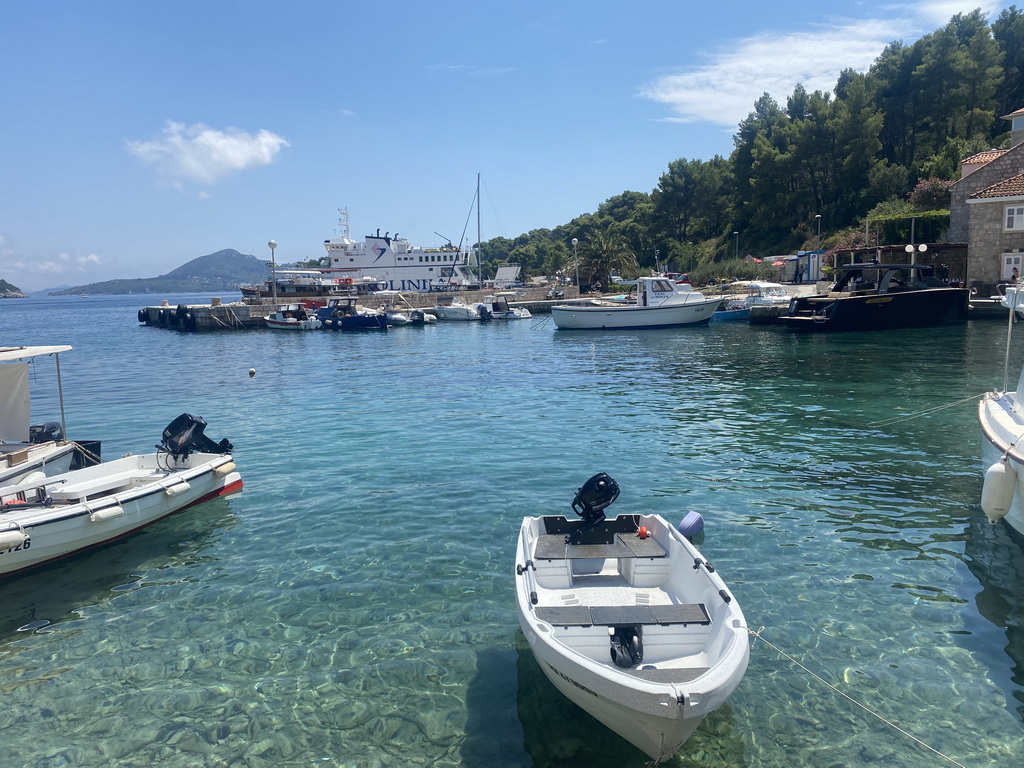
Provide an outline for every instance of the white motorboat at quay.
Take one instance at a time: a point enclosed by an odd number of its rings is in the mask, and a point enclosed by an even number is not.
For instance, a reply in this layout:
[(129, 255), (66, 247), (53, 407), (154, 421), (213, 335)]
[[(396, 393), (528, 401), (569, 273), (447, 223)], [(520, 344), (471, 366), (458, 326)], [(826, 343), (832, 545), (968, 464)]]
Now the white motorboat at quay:
[(452, 300), (440, 303), (429, 310), (434, 315), (440, 320), (445, 321), (476, 321), (481, 320), (481, 315), (479, 310), (475, 305), (467, 304), (457, 297)]
[(276, 311), (264, 317), (265, 324), (269, 329), (280, 330), (314, 330), (322, 328), (322, 321), (316, 316), (310, 315), (302, 304), (286, 304), (278, 307)]
[(721, 297), (709, 298), (691, 288), (690, 284), (680, 284), (670, 279), (661, 277), (638, 278), (636, 300), (623, 302), (595, 300), (586, 304), (556, 305), (551, 308), (552, 316), (556, 327), (560, 329), (585, 329), (589, 330), (666, 328), (705, 324), (709, 322), (714, 312), (721, 302)]
[[(68, 471), (76, 460), (76, 451), (80, 462), (84, 454), (77, 442), (67, 440), (63, 416), (63, 394), (60, 373), (60, 353), (72, 350), (68, 345), (0, 347), (0, 485), (14, 483), (31, 474), (53, 475)], [(52, 355), (55, 359), (58, 396), (61, 408), (61, 421), (30, 425), (30, 361)], [(98, 451), (98, 442), (88, 441), (93, 451)]]
[(220, 496), (235, 494), (242, 490), (242, 481), (230, 454), (233, 446), (225, 439), (216, 444), (204, 435), (205, 420), (184, 413), (164, 428), (162, 442), (155, 454), (129, 455), (123, 458), (48, 477), (38, 473), (15, 484), (0, 486), (0, 577), (16, 573), (122, 537), (171, 514)]
[(618, 485), (602, 472), (580, 487), (572, 506), (582, 519), (568, 520), (559, 514), (524, 518), (516, 551), (516, 608), (520, 626), (542, 671), (559, 691), (613, 731), (659, 762), (674, 754), (709, 713), (722, 705), (743, 679), (749, 656), (747, 624), (739, 606), (719, 575), (683, 533), (657, 514), (635, 514), (606, 519), (603, 511), (619, 494)]
[(485, 296), (482, 302), (475, 303), (475, 305), (482, 319), (529, 319), (533, 317), (532, 313), (526, 307), (512, 307), (509, 303), (509, 299), (521, 298), (521, 294), (513, 291), (505, 291)]

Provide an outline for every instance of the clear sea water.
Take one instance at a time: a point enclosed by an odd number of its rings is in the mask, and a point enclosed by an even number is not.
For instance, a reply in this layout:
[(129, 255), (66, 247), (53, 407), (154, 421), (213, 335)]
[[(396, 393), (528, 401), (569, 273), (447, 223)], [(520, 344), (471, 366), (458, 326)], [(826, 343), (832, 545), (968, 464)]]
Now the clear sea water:
[[(241, 496), (188, 510), (119, 543), (0, 585), (0, 766), (363, 767), (643, 766), (647, 758), (557, 694), (526, 649), (515, 619), (512, 565), (516, 531), (525, 514), (568, 513), (575, 489), (595, 471), (609, 472), (624, 489), (612, 512), (656, 512), (676, 521), (695, 509), (707, 520), (703, 548), (767, 642), (754, 642), (748, 674), (727, 705), (706, 720), (669, 766), (1019, 766), (1024, 753), (1024, 546), (985, 521), (979, 507), (982, 470), (975, 407), (981, 393), (1002, 386), (1005, 322), (976, 319), (963, 328), (808, 337), (734, 324), (670, 331), (583, 333), (555, 331), (549, 318), (485, 325), (453, 323), (367, 334), (244, 332), (189, 334), (137, 326), (143, 296), (9, 300), (0, 302), (0, 344), (72, 344), (60, 359), (70, 437), (102, 440), (105, 457), (151, 451), (166, 424), (183, 411), (205, 417), (210, 437), (231, 439), (246, 488)], [(34, 420), (57, 418), (52, 359), (43, 359), (33, 372)], [(166, 296), (171, 301), (207, 302), (209, 296)], [(1011, 385), (1024, 353), (1013, 351)]]

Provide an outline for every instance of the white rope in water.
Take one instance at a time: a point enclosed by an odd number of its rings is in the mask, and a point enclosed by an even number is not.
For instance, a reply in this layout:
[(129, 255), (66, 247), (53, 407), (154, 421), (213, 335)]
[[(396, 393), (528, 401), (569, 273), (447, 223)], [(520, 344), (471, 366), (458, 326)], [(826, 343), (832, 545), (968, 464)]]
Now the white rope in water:
[(887, 426), (904, 421), (910, 420), (946, 409), (959, 406), (965, 403), (978, 400), (989, 393), (981, 393), (981, 394), (969, 396), (957, 401), (927, 409), (915, 413), (907, 414), (876, 422), (865, 424), (869, 427), (878, 427)]
[(762, 626), (756, 632), (748, 628), (748, 632), (755, 638), (754, 643), (759, 639), (789, 661), (837, 694), (851, 702), (884, 723), (928, 750), (941, 757), (959, 768), (967, 768), (962, 764), (944, 754), (917, 737), (896, 725), (813, 672), (797, 660), (764, 638), (761, 633), (766, 629)]

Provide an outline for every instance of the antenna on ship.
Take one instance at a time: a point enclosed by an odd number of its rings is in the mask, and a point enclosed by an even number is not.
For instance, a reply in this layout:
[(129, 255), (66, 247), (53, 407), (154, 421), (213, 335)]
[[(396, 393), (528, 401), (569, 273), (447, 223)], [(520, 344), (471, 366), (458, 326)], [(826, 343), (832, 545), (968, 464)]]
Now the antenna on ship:
[(347, 208), (340, 208), (339, 211), (340, 216), (339, 221), (342, 236), (345, 241), (349, 241), (349, 214)]

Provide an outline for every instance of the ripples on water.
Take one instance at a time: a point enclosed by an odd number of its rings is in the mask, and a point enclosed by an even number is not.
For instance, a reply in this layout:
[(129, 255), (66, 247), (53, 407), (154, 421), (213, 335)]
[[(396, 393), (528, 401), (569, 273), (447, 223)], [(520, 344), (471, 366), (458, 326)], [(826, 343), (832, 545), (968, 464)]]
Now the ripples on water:
[[(70, 435), (102, 439), (106, 457), (152, 450), (165, 424), (185, 410), (205, 417), (211, 437), (232, 439), (246, 491), (161, 522), (126, 541), (0, 586), (0, 725), (5, 735), (0, 765), (35, 766), (641, 766), (646, 758), (556, 693), (540, 672), (516, 627), (511, 569), (515, 536), (522, 515), (568, 511), (574, 490), (595, 471), (608, 471), (624, 489), (614, 511), (655, 511), (675, 520), (696, 508), (708, 522), (703, 552), (716, 564), (765, 639), (868, 708), (966, 766), (1018, 766), (1024, 758), (1024, 549), (982, 518), (975, 396), (1002, 383), (1002, 323), (979, 320), (962, 329), (816, 337), (741, 326), (640, 333), (556, 333), (547, 318), (487, 326), (451, 324), (367, 334), (245, 332), (192, 335), (136, 327), (133, 297), (0, 301), (0, 335), (4, 344), (72, 343), (76, 350), (61, 357)], [(689, 766), (951, 765), (832, 691), (758, 641), (745, 680), (726, 706), (709, 717), (671, 764)], [(33, 373), (34, 419), (57, 416), (49, 359)], [(964, 398), (968, 402), (914, 418), (915, 414)]]

